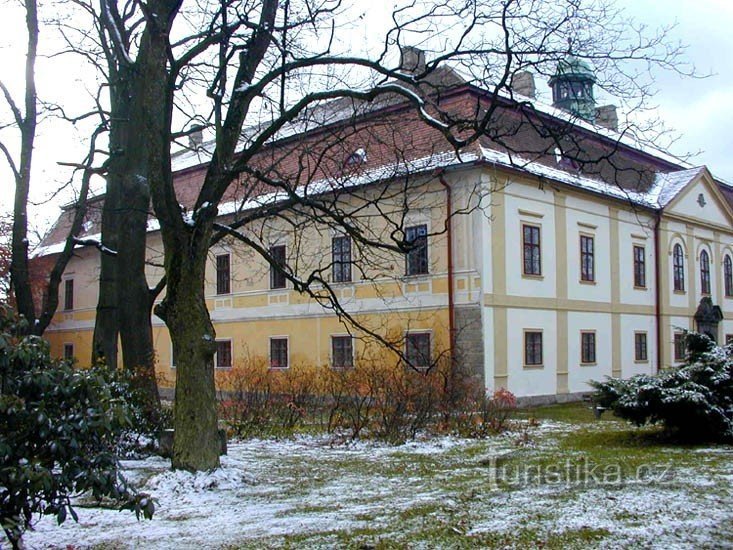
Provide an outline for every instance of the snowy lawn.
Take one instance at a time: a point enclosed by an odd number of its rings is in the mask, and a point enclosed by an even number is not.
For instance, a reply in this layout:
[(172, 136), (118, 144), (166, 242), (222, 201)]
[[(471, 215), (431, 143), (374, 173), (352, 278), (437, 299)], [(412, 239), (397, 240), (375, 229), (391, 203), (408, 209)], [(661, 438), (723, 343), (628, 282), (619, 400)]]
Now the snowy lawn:
[(84, 506), (77, 509), (81, 521), (58, 526), (46, 517), (25, 538), (29, 548), (342, 548), (455, 548), (488, 547), (511, 548), (576, 548), (603, 547), (710, 548), (733, 547), (733, 446), (684, 447), (659, 443), (655, 429), (635, 429), (609, 417), (597, 422), (585, 405), (574, 404), (522, 412), (516, 431), (485, 441), (440, 438), (393, 447), (375, 443), (332, 445), (327, 437), (304, 436), (293, 440), (253, 440), (231, 444), (220, 471), (195, 474), (169, 471), (167, 461), (157, 458), (125, 462), (126, 476), (159, 501), (153, 521), (137, 521), (132, 513)]

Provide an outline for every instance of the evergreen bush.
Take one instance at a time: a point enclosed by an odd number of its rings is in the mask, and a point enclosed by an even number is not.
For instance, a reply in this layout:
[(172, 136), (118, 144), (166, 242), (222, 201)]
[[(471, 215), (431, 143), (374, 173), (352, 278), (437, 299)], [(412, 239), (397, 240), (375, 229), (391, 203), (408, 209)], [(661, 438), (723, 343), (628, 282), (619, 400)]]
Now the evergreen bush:
[(596, 391), (594, 399), (599, 406), (613, 410), (615, 415), (639, 425), (660, 423), (680, 438), (687, 440), (733, 441), (733, 346), (718, 347), (706, 336), (695, 333), (686, 333), (686, 342), (688, 351), (685, 365), (665, 370), (656, 375), (638, 375), (626, 380), (614, 379), (592, 383)]

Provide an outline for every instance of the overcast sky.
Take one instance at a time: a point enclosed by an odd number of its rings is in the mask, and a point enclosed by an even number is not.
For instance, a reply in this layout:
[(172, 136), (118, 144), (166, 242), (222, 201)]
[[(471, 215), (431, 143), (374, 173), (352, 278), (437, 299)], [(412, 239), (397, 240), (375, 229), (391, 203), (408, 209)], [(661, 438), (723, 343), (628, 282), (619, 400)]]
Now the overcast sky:
[(624, 6), (634, 18), (651, 26), (676, 22), (677, 26), (671, 34), (687, 45), (686, 58), (695, 65), (700, 73), (712, 75), (703, 79), (688, 79), (659, 71), (656, 82), (657, 93), (654, 100), (659, 104), (661, 118), (679, 134), (679, 139), (671, 148), (672, 152), (678, 155), (701, 152), (689, 161), (696, 165), (705, 164), (717, 176), (733, 183), (733, 0), (624, 0), (618, 3)]
[[(677, 23), (670, 36), (688, 45), (686, 58), (695, 65), (700, 73), (712, 75), (703, 79), (682, 78), (672, 73), (659, 72), (656, 77), (656, 100), (660, 116), (679, 138), (671, 147), (671, 152), (677, 155), (700, 152), (689, 160), (694, 165), (706, 164), (717, 177), (733, 182), (733, 42), (733, 0), (617, 0), (619, 6), (623, 6), (630, 16), (652, 28)], [(0, 4), (3, 17), (0, 21), (0, 76), (6, 83), (15, 75), (21, 74), (25, 43), (23, 20), (11, 13), (6, 4)], [(48, 181), (45, 191), (57, 184), (60, 172), (55, 164), (59, 151), (71, 150), (76, 139), (74, 132), (58, 134), (51, 123), (42, 128), (36, 151), (35, 184)], [(39, 69), (38, 81), (41, 93), (50, 89), (61, 93), (69, 100), (82, 96), (80, 64), (71, 65), (56, 61), (43, 61)], [(0, 190), (1, 210), (11, 210), (12, 185), (3, 184)], [(50, 219), (56, 217), (57, 208), (43, 208), (39, 212)], [(0, 181), (10, 182), (10, 175), (4, 166), (0, 169)], [(379, 10), (377, 1), (370, 2), (367, 12)], [(80, 160), (78, 152), (77, 157), (64, 160)], [(393, 4), (388, 0), (381, 0), (386, 4)], [(37, 189), (36, 198), (42, 189)]]

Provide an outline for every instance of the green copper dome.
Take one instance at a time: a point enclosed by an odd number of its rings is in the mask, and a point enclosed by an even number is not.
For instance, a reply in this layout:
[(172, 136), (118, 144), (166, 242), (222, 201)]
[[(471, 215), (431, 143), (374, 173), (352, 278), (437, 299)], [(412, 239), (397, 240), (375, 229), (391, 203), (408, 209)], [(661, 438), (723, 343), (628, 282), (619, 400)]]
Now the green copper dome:
[(555, 74), (551, 80), (554, 80), (558, 78), (571, 78), (588, 79), (594, 82), (596, 81), (595, 75), (593, 70), (588, 62), (571, 55), (558, 62)]
[(549, 83), (553, 92), (553, 102), (554, 106), (586, 120), (593, 121), (595, 117), (595, 102), (593, 88), (596, 78), (594, 72), (589, 63), (574, 56), (570, 55), (558, 62), (555, 74), (550, 78)]

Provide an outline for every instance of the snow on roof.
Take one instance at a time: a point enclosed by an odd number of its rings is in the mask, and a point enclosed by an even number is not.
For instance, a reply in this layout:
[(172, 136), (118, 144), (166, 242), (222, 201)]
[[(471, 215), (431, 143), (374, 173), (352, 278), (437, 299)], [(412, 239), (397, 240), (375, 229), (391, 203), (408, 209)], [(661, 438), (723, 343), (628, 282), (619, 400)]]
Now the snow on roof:
[(686, 185), (706, 169), (704, 166), (677, 172), (655, 174), (655, 180), (648, 192), (637, 192), (624, 189), (616, 185), (578, 174), (573, 174), (565, 170), (549, 166), (513, 155), (482, 147), (482, 156), (485, 161), (521, 170), (536, 176), (563, 183), (592, 192), (627, 201), (646, 207), (656, 209), (664, 208)]
[[(339, 177), (316, 180), (297, 187), (294, 192), (297, 196), (304, 197), (343, 191), (382, 181), (424, 173), (441, 168), (466, 166), (479, 161), (522, 171), (532, 175), (655, 210), (664, 208), (687, 185), (707, 168), (703, 166), (669, 173), (657, 173), (653, 184), (647, 192), (630, 191), (613, 184), (578, 174), (484, 147), (479, 147), (480, 154), (470, 151), (438, 153), (416, 159), (382, 165), (368, 170), (346, 173)], [(232, 201), (220, 204), (217, 210), (219, 217), (273, 205), (290, 197), (286, 191), (275, 191), (241, 201)], [(37, 248), (33, 254), (34, 258), (63, 251), (65, 242), (61, 242)], [(159, 221), (151, 217), (148, 221), (147, 232), (159, 231)], [(196, 218), (195, 213), (183, 212), (186, 218)], [(102, 236), (95, 234), (87, 238), (99, 240)]]
[(676, 172), (662, 173), (657, 173), (655, 179), (654, 185), (648, 194), (653, 197), (659, 208), (663, 208), (671, 202), (684, 187), (706, 170), (706, 166), (702, 166)]

